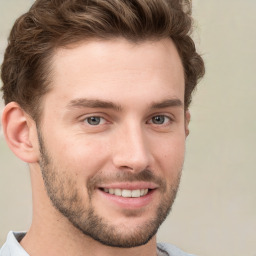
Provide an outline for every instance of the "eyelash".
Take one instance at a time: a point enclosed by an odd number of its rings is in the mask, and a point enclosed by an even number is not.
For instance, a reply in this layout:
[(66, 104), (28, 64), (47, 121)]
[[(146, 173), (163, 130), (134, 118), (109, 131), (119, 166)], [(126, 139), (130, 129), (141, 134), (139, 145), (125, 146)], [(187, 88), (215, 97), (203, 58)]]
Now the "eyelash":
[[(171, 123), (173, 120), (172, 118), (166, 115), (160, 114), (159, 115), (155, 115), (150, 118), (146, 123), (151, 124), (158, 126), (165, 126)], [(96, 116), (90, 116), (83, 119), (83, 122), (85, 122), (89, 125), (92, 126), (96, 126), (103, 125), (108, 122), (107, 121), (104, 117), (95, 115)], [(156, 118), (158, 118), (162, 119), (163, 123), (156, 123), (155, 124), (153, 120), (155, 119), (156, 122)], [(97, 119), (95, 124), (90, 123), (89, 119), (90, 120), (93, 122), (92, 118), (93, 119)], [(97, 121), (98, 119), (98, 123)], [(159, 121), (161, 122), (161, 120)]]
[[(155, 115), (151, 117), (149, 123), (153, 123), (151, 124), (159, 126), (162, 125), (160, 126), (165, 126), (171, 123), (173, 120), (172, 118), (168, 116), (163, 114), (158, 114), (160, 115)], [(153, 119), (154, 120), (155, 119), (156, 121), (156, 118), (164, 119), (163, 122), (164, 123), (154, 123)]]
[[(95, 126), (102, 125), (101, 121), (102, 123), (102, 119), (103, 120), (107, 122), (108, 121), (104, 118), (100, 116), (89, 116), (91, 117), (86, 117), (83, 121), (87, 123), (87, 124), (91, 126)], [(90, 120), (92, 119), (100, 119), (99, 122), (100, 123), (94, 124), (90, 124), (89, 121)]]

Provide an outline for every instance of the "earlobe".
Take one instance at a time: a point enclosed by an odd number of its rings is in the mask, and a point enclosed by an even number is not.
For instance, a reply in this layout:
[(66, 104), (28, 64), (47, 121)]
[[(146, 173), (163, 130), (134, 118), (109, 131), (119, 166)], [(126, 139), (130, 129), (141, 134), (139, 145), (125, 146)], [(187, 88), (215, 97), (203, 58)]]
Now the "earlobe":
[(16, 102), (12, 102), (7, 104), (3, 112), (2, 117), (2, 123), (4, 135), (8, 145), (15, 155), (19, 158), (25, 162), (29, 163), (33, 163), (38, 161), (38, 152), (36, 145), (36, 141), (32, 139), (34, 138), (36, 133), (34, 131), (36, 128), (34, 122), (24, 111)]
[(190, 112), (188, 109), (185, 114), (185, 132), (186, 136), (188, 136), (190, 131), (189, 130), (189, 125), (191, 117)]

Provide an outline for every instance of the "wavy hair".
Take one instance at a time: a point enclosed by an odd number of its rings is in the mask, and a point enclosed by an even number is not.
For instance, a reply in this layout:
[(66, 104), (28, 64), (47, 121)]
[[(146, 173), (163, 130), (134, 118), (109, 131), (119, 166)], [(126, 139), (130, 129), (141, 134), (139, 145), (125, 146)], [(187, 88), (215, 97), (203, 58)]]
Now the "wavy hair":
[(118, 37), (122, 37), (130, 41), (136, 42), (146, 40), (159, 40), (163, 38), (171, 38), (175, 44), (183, 64), (185, 79), (185, 92), (184, 99), (186, 110), (191, 102), (191, 95), (199, 80), (205, 74), (204, 63), (200, 55), (196, 52), (195, 45), (191, 37), (192, 22), (191, 13), (191, 2), (184, 0), (36, 0), (29, 11), (17, 19), (11, 31), (1, 70), (1, 76), (3, 83), (2, 91), (5, 104), (15, 101), (36, 120), (40, 119), (42, 97), (50, 90), (51, 60), (55, 49), (77, 42), (91, 38), (102, 39), (110, 39)]

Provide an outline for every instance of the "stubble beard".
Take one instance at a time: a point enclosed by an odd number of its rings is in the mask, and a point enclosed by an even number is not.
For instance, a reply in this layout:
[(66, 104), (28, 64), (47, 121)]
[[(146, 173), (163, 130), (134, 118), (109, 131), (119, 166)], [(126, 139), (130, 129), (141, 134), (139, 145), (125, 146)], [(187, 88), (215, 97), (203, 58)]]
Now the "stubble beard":
[[(39, 142), (41, 157), (39, 164), (44, 182), (45, 188), (53, 206), (64, 216), (70, 221), (70, 223), (84, 234), (105, 245), (114, 247), (129, 248), (144, 245), (155, 235), (158, 229), (170, 212), (178, 190), (180, 179), (180, 172), (176, 179), (171, 185), (167, 185), (166, 181), (157, 177), (149, 170), (144, 170), (139, 173), (135, 174), (127, 172), (121, 172), (116, 175), (115, 178), (111, 177), (112, 180), (119, 181), (147, 181), (157, 183), (162, 194), (161, 200), (152, 218), (142, 223), (142, 224), (131, 230), (123, 224), (117, 226), (110, 223), (102, 216), (97, 214), (92, 204), (92, 201), (96, 185), (109, 178), (99, 175), (87, 180), (86, 186), (88, 194), (88, 199), (85, 206), (85, 200), (79, 192), (76, 181), (70, 170), (64, 170), (60, 171), (53, 162), (44, 144), (42, 136), (38, 131)], [(130, 214), (129, 218), (136, 217)]]

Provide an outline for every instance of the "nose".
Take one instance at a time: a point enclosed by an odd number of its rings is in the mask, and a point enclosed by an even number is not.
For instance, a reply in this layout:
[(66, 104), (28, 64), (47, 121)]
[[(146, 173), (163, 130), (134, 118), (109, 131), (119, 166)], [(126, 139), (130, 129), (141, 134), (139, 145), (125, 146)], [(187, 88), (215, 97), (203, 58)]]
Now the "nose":
[(113, 162), (114, 166), (118, 169), (125, 169), (134, 172), (139, 172), (146, 169), (150, 167), (150, 164), (152, 160), (152, 156), (150, 150), (149, 145), (142, 127), (139, 125), (129, 125), (122, 129), (116, 133), (115, 140), (113, 143), (112, 148), (114, 148), (113, 155)]

